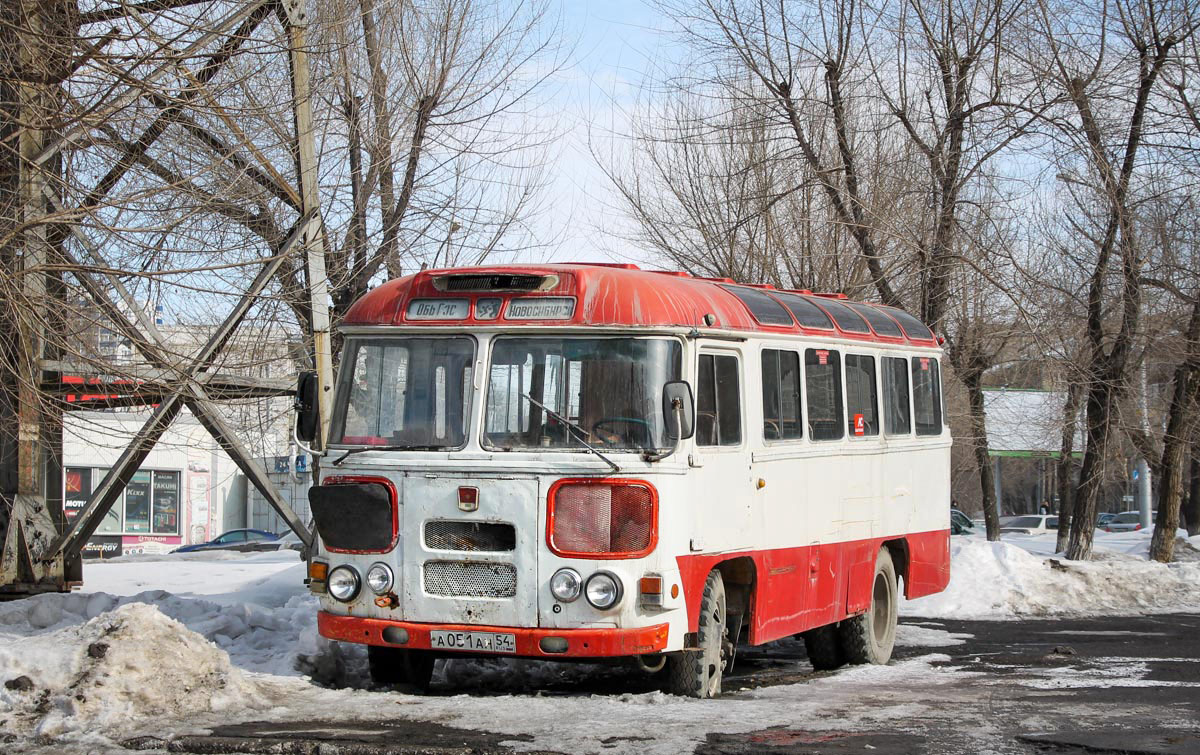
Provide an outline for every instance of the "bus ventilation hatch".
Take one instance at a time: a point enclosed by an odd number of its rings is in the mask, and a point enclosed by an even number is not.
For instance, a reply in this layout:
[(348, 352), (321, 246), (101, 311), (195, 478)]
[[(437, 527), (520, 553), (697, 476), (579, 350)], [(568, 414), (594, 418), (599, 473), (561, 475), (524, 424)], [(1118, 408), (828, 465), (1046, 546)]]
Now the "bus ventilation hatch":
[(453, 274), (433, 277), (433, 284), (436, 289), (446, 292), (507, 292), (544, 291), (554, 288), (558, 282), (558, 275), (505, 274)]

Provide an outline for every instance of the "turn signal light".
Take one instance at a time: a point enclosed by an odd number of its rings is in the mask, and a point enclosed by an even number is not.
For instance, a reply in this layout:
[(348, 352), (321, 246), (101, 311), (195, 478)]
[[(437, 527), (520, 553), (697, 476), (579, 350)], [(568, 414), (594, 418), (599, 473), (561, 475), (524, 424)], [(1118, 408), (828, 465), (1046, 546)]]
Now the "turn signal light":
[(642, 605), (649, 606), (663, 606), (663, 589), (662, 577), (657, 575), (648, 575), (641, 578), (639, 582), (640, 601)]
[(308, 566), (308, 576), (311, 581), (319, 581), (323, 582), (327, 580), (328, 572), (328, 563), (317, 561), (311, 561)]

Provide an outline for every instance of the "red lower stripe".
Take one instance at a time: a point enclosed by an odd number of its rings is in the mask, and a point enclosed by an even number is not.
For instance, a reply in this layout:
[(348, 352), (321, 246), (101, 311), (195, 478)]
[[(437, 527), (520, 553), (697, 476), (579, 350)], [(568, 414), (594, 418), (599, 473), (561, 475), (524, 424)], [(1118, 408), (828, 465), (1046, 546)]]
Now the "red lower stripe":
[(875, 563), (880, 549), (886, 544), (902, 555), (903, 563), (897, 563), (897, 576), (903, 580), (905, 596), (910, 599), (942, 591), (949, 582), (949, 529), (920, 533), (790, 548), (710, 554), (693, 554), (677, 557), (688, 613), (689, 631), (697, 631), (699, 605), (707, 575), (719, 565), (726, 564), (731, 573), (748, 578), (752, 586), (749, 642), (760, 644), (835, 622), (867, 610), (870, 606)]

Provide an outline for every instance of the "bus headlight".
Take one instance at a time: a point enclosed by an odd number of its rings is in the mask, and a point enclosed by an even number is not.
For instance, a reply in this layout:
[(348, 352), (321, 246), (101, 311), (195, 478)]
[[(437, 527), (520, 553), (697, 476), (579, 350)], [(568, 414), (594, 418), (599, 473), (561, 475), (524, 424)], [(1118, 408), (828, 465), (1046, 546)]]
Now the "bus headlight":
[(343, 565), (335, 568), (329, 572), (327, 584), (328, 593), (337, 600), (343, 602), (350, 602), (358, 595), (361, 585), (361, 581), (357, 572), (351, 567)]
[(613, 574), (601, 571), (590, 576), (585, 585), (584, 591), (587, 601), (594, 607), (601, 610), (606, 610), (611, 608), (619, 602), (622, 596), (623, 590), (620, 580)]
[(367, 586), (377, 595), (382, 595), (390, 591), (393, 585), (394, 579), (392, 571), (385, 563), (377, 562), (370, 567), (365, 578)]
[(563, 568), (556, 572), (550, 580), (550, 589), (555, 598), (562, 602), (572, 602), (578, 598), (581, 592), (582, 578), (576, 570), (569, 568)]

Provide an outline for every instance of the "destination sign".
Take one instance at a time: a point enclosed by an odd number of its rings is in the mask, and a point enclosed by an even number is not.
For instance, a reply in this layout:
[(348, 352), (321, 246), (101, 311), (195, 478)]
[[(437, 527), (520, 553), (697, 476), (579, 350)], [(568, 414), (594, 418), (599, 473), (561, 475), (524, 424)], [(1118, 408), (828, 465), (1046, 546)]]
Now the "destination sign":
[(410, 302), (407, 311), (406, 318), (410, 320), (459, 320), (468, 318), (470, 306), (468, 299), (418, 299)]
[(543, 320), (560, 319), (568, 319), (573, 316), (575, 305), (575, 299), (571, 297), (527, 297), (514, 299), (509, 302), (505, 317), (511, 319)]

